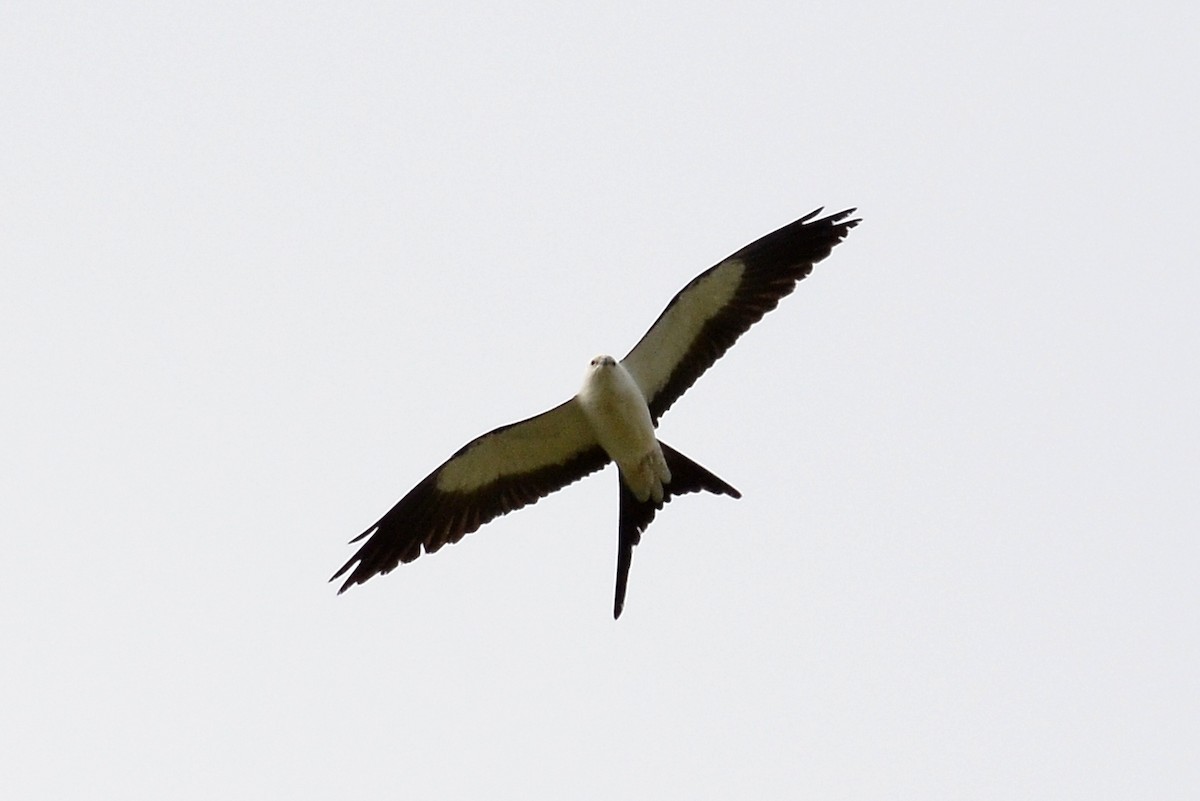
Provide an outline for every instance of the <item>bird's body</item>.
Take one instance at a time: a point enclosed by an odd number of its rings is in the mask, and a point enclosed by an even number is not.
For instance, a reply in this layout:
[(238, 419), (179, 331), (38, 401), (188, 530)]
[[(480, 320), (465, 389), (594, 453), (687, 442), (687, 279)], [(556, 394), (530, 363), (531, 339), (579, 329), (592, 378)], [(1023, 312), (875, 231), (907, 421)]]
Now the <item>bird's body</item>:
[(857, 223), (847, 211), (814, 220), (818, 210), (744, 247), (691, 281), (675, 296), (649, 330), (622, 361), (606, 355), (593, 359), (578, 395), (543, 414), (499, 428), (471, 441), (425, 478), (354, 541), (366, 540), (333, 578), (349, 573), (339, 592), (460, 539), (497, 516), (518, 509), (615, 461), (619, 472), (619, 537), (614, 617), (622, 612), (633, 549), (659, 509), (674, 496), (703, 491), (740, 498), (738, 490), (658, 439), (655, 431), (662, 414), (751, 326), (777, 305)]
[(606, 355), (596, 357), (591, 361), (583, 386), (576, 397), (591, 427), (596, 440), (608, 456), (618, 467), (621, 477), (639, 501), (643, 502), (652, 497), (660, 504), (663, 499), (663, 486), (670, 482), (671, 475), (656, 435), (645, 396), (627, 369), (612, 357)]

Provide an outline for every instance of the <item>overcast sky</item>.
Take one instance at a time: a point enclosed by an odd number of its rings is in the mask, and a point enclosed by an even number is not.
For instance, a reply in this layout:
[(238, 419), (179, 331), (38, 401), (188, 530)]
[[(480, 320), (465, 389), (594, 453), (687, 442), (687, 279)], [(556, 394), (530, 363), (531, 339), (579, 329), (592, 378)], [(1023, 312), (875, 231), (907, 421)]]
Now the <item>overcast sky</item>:
[[(1194, 799), (1200, 780), (1200, 323), (1199, 13), (1194, 4), (650, 3), (625, 12), (610, 4), (8, 3), (0, 20), (0, 524), (3, 534), (0, 784), (8, 798), (208, 799), (378, 797), (469, 799)], [(858, 209), (864, 223), (663, 418), (663, 438), (743, 491), (744, 498), (685, 496), (661, 512), (635, 554), (624, 617), (611, 619), (618, 489), (612, 468), (340, 597), (326, 580), (354, 551), (346, 544), (453, 451), (483, 431), (542, 411), (575, 393), (594, 354), (624, 355), (687, 280), (746, 243), (820, 206)]]

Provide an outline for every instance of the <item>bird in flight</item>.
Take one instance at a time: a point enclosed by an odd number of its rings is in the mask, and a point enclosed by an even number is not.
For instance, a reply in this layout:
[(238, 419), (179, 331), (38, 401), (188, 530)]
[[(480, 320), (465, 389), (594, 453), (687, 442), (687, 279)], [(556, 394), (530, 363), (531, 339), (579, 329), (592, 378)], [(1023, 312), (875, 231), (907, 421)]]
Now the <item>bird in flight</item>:
[(671, 301), (635, 347), (620, 362), (607, 354), (592, 358), (581, 389), (573, 398), (540, 415), (496, 429), (467, 443), (417, 485), (353, 542), (364, 541), (330, 581), (347, 576), (338, 593), (461, 539), (494, 518), (527, 505), (614, 462), (618, 465), (619, 503), (618, 542), (614, 619), (622, 613), (633, 549), (659, 509), (674, 496), (702, 491), (739, 498), (741, 493), (708, 470), (657, 439), (655, 430), (662, 415), (738, 338), (795, 288), (859, 220), (849, 218), (854, 209), (819, 218), (821, 208), (739, 250), (689, 282)]

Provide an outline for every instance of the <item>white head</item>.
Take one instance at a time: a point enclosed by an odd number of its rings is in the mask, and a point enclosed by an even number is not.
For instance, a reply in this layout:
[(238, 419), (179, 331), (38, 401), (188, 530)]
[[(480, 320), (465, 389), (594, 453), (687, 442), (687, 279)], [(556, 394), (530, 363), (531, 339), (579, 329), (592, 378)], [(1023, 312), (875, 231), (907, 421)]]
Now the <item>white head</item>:
[(580, 394), (587, 394), (603, 386), (610, 386), (617, 378), (620, 371), (619, 364), (612, 356), (604, 354), (595, 357), (591, 360), (585, 373), (583, 389)]
[(610, 368), (615, 366), (617, 362), (612, 356), (604, 354), (593, 357), (590, 363), (590, 370), (595, 370), (599, 368)]

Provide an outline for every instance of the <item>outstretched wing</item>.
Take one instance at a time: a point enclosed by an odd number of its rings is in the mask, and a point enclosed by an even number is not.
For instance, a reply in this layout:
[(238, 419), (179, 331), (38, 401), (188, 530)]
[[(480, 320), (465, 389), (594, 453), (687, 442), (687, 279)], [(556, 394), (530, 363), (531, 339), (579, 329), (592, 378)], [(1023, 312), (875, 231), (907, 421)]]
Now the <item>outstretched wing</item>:
[(527, 505), (605, 466), (610, 460), (595, 439), (575, 398), (545, 413), (489, 432), (464, 446), (396, 503), (380, 520), (352, 542), (368, 538), (349, 561), (332, 577), (331, 581), (349, 573), (339, 592), (415, 559), (423, 552), (432, 553), (448, 543), (455, 543), (494, 518)]
[(623, 361), (647, 399), (654, 422), (754, 324), (795, 288), (796, 283), (808, 275), (815, 263), (825, 258), (859, 220), (846, 220), (855, 211), (851, 209), (816, 220), (821, 209), (753, 242), (698, 276), (680, 291)]

